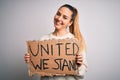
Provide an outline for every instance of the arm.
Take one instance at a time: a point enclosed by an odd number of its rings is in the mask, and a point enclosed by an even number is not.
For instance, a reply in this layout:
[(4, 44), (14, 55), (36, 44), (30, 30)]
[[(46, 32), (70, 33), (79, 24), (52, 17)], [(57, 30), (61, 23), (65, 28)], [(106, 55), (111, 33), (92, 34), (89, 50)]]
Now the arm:
[[(77, 72), (78, 76), (84, 76), (84, 75), (87, 70), (87, 66), (89, 66), (87, 64), (86, 53), (84, 49), (77, 58), (77, 63), (78, 65), (79, 63)], [(79, 65), (80, 65), (80, 66), (79, 67)]]

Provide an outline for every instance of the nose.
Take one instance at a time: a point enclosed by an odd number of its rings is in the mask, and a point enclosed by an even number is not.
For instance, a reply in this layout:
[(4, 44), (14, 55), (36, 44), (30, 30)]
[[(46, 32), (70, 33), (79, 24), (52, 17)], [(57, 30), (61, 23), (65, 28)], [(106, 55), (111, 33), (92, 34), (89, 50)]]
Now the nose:
[(59, 15), (58, 20), (62, 20), (62, 16), (60, 16)]

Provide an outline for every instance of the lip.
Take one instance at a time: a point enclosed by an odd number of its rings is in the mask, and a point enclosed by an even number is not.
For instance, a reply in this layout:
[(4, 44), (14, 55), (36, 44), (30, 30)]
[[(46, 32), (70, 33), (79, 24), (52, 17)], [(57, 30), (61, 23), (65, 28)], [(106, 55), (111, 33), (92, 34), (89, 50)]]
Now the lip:
[(56, 25), (62, 25), (62, 22), (57, 20), (53, 23)]
[(56, 25), (61, 25), (61, 22), (56, 22)]

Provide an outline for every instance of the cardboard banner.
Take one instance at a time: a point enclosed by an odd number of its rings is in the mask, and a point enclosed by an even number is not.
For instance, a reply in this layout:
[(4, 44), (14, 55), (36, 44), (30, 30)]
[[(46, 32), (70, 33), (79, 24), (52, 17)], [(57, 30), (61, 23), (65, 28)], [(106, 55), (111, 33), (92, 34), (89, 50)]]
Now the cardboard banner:
[(34, 74), (38, 74), (42, 76), (49, 76), (59, 74), (59, 75), (66, 74), (76, 75), (77, 66), (76, 64), (75, 57), (78, 52), (79, 54), (80, 48), (79, 49), (80, 45), (80, 41), (79, 41), (75, 39), (64, 39), (62, 40), (54, 40), (38, 41), (27, 41), (27, 46), (28, 52), (30, 55), (29, 72), (30, 76), (32, 76)]

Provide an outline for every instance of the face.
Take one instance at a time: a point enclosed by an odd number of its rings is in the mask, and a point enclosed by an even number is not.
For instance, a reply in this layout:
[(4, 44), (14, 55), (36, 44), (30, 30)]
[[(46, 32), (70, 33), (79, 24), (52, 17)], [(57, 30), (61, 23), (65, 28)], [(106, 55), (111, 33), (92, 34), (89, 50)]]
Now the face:
[(66, 30), (66, 28), (72, 24), (71, 17), (72, 19), (72, 11), (70, 11), (67, 7), (63, 7), (59, 9), (54, 17), (54, 25), (55, 29), (60, 30), (64, 30), (62, 29)]

